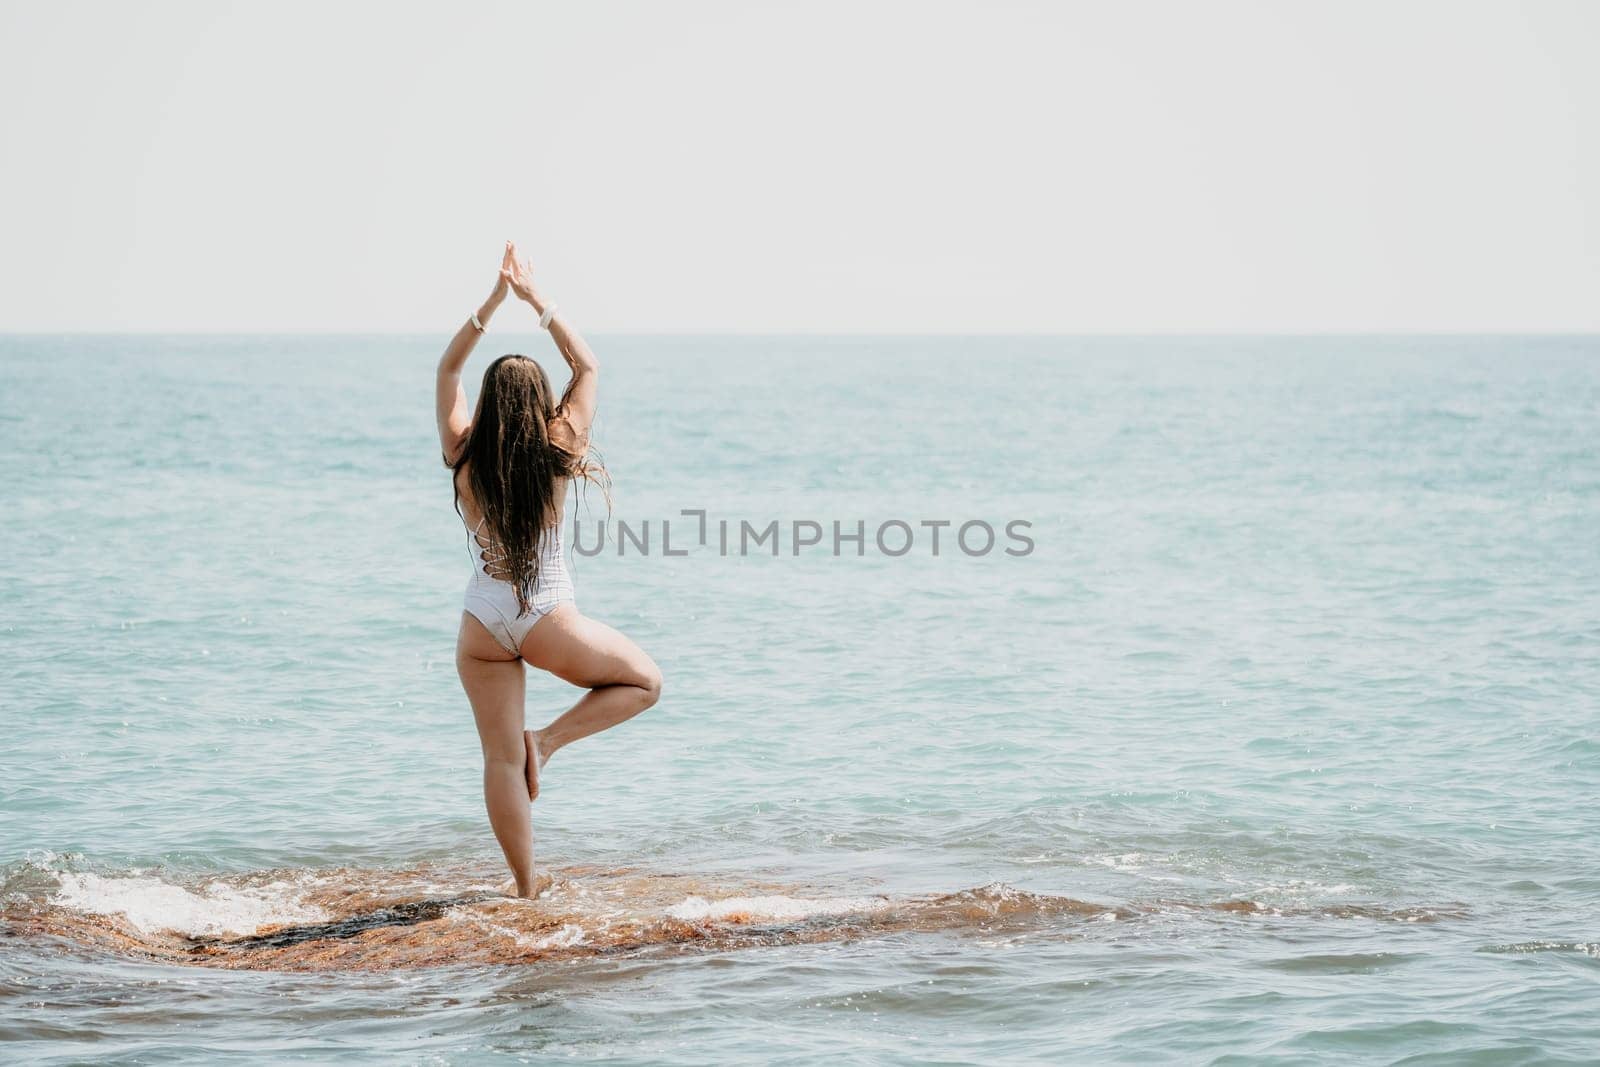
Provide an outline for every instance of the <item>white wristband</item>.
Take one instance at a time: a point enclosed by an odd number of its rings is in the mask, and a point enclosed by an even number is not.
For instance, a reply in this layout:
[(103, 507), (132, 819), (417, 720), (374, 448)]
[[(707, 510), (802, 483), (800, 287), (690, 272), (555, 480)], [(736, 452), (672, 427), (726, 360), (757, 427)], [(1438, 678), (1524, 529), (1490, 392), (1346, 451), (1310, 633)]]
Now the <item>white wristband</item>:
[(471, 316), (471, 323), (480, 333), (485, 331), (485, 327), (479, 318), (479, 317), (475, 311)]
[(551, 303), (544, 311), (541, 315), (539, 321), (539, 326), (547, 330), (552, 319), (558, 309), (558, 305)]

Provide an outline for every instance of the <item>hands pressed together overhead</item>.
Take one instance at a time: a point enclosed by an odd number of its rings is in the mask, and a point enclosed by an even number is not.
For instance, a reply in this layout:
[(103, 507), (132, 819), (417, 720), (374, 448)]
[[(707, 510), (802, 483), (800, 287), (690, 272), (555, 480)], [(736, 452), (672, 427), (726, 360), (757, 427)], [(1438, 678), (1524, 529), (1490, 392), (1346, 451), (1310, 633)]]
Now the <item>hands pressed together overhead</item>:
[(505, 246), (496, 284), (489, 300), (490, 305), (496, 306), (503, 301), (509, 288), (520, 298), (542, 313), (547, 305), (534, 286), (531, 259), (518, 261), (514, 243), (508, 240)]

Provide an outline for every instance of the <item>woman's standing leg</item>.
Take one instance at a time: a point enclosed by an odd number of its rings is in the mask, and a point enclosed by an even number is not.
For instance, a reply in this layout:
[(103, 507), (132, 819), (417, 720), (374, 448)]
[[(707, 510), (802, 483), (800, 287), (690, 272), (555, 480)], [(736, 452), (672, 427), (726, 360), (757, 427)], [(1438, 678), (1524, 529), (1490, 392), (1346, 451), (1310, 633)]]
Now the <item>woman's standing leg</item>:
[(518, 896), (529, 897), (536, 892), (524, 731), (525, 667), (517, 656), (507, 653), (472, 614), (463, 612), (456, 657), (458, 673), (473, 710), (484, 758), (483, 790), (491, 826), (515, 878)]

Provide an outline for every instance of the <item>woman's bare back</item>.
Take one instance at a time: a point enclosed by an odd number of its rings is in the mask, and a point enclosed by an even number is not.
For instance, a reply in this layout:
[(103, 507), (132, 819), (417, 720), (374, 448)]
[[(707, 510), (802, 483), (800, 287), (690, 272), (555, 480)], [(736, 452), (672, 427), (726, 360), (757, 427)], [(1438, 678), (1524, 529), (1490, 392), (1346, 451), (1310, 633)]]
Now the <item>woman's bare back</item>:
[[(469, 530), (477, 530), (485, 514), (472, 493), (470, 474), (471, 460), (464, 460), (452, 475), (460, 503), (461, 512)], [(570, 477), (565, 477), (559, 480), (552, 498), (551, 509), (542, 525), (547, 527), (558, 523), (563, 515), (566, 495)]]

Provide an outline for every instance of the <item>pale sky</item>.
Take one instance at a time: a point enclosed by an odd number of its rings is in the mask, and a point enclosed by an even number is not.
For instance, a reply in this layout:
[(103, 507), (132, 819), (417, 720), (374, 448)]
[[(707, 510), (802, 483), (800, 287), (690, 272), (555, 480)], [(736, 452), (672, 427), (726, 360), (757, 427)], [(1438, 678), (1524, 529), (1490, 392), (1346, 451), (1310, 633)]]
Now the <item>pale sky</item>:
[(896, 3), (25, 3), (0, 0), (0, 330), (451, 331), (490, 289), (502, 240), (513, 237), (533, 256), (543, 289), (586, 331), (991, 332), (1433, 330), (1600, 331), (1600, 2), (1514, 2)]

